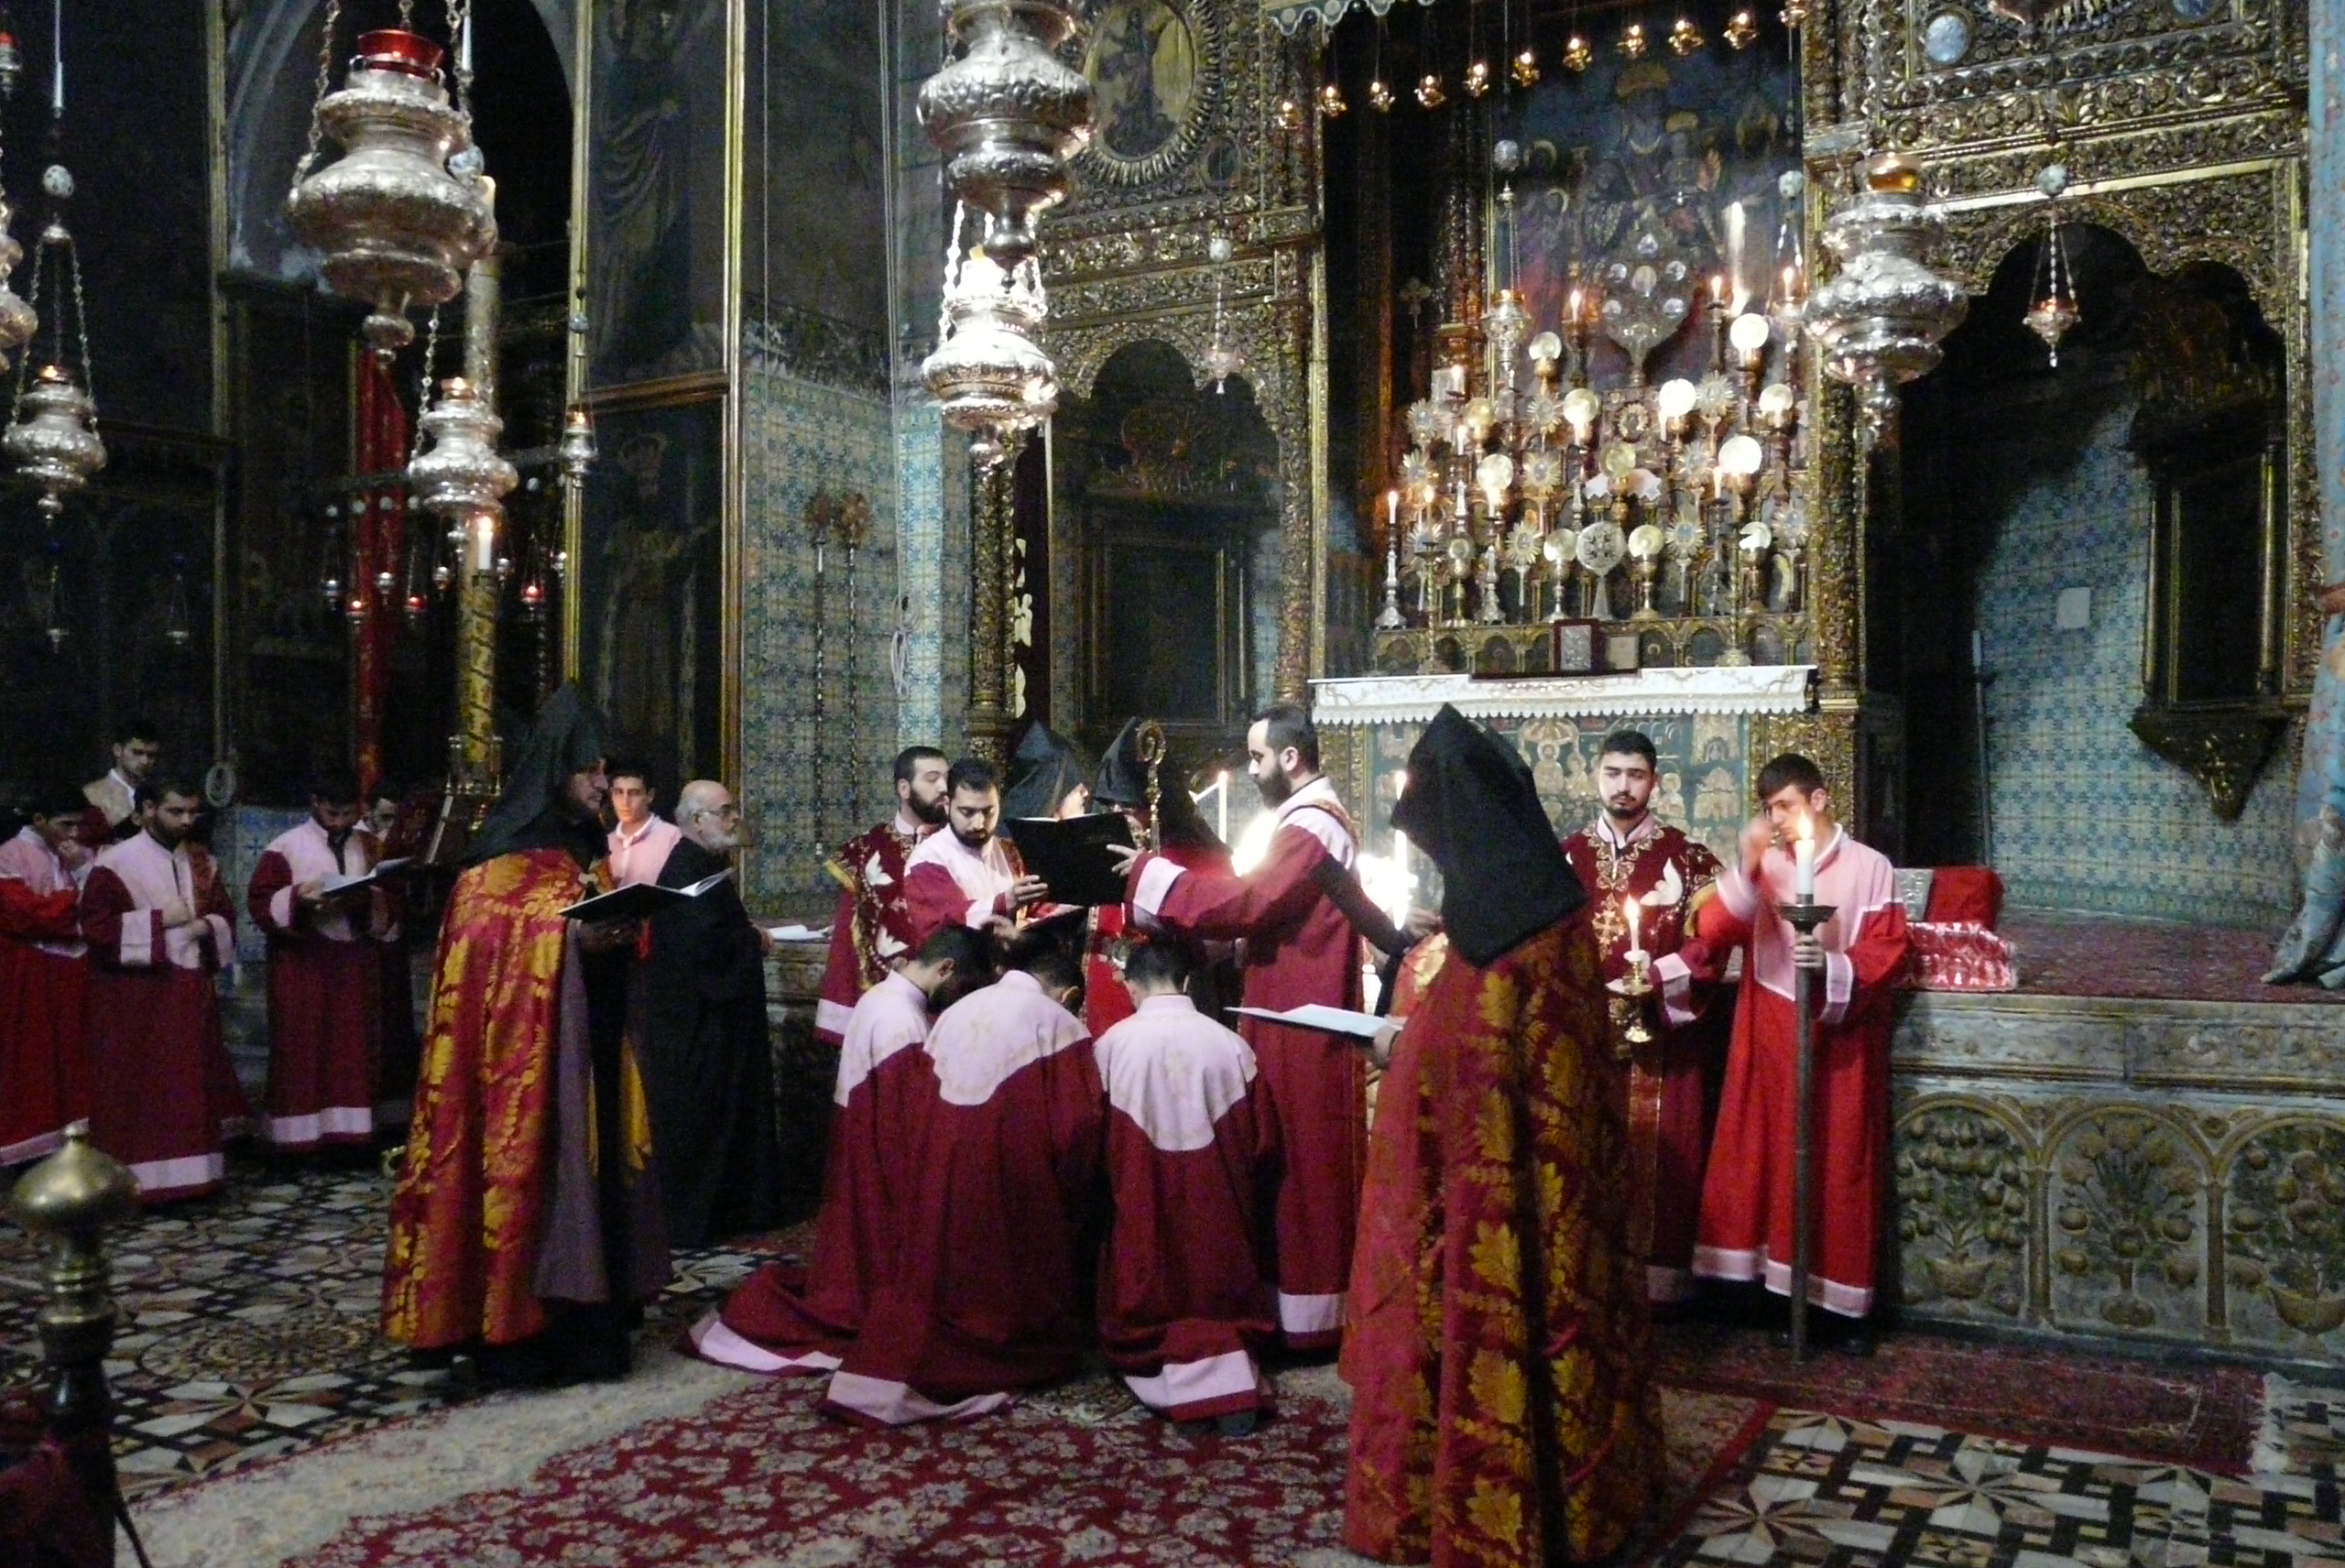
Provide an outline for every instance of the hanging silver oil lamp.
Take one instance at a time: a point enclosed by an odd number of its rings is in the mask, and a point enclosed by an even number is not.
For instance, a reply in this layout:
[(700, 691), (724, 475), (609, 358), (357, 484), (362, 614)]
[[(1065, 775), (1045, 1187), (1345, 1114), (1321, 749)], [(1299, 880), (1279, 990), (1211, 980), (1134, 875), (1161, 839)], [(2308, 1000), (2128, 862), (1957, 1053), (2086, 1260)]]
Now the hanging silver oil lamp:
[(943, 0), (943, 21), (954, 44), (955, 54), (922, 85), (918, 97), (921, 123), (945, 158), (945, 178), (958, 198), (989, 217), (984, 245), (1001, 267), (1011, 270), (1036, 252), (1035, 221), (1068, 193), (1070, 158), (1088, 142), (1093, 94), (1087, 78), (1058, 59), (1058, 51), (1079, 28), (1075, 10), (1062, 0)]
[[(440, 71), (443, 52), (437, 44), (402, 27), (361, 34), (343, 87), (318, 102), (310, 150), (297, 169), (287, 212), (297, 237), (321, 254), (321, 273), (332, 292), (372, 305), (363, 332), (376, 353), (387, 357), (413, 340), (410, 307), (445, 303), (460, 292), (467, 267), (496, 242), (492, 193), (470, 139), (470, 116), (453, 104)], [(342, 158), (315, 169), (321, 130), (343, 147)]]
[(1893, 152), (1876, 156), (1864, 165), (1865, 189), (1834, 213), (1825, 228), (1825, 242), (1841, 264), (1836, 276), (1812, 291), (1805, 307), (1805, 328), (1819, 345), (1827, 373), (1858, 389), (1868, 437), (1879, 439), (1898, 407), (1898, 387), (1934, 369), (1941, 356), (1939, 343), (1966, 316), (1969, 299), (1959, 283), (1931, 269), (1927, 255), (1946, 228), (1946, 215), (1922, 195), (1923, 169), (1914, 158)]
[(42, 366), (19, 401), (16, 420), (0, 438), (0, 448), (17, 474), (40, 488), (38, 509), (52, 518), (63, 511), (63, 495), (81, 490), (106, 463), (106, 451), (95, 430), (96, 406), (64, 366), (53, 364)]

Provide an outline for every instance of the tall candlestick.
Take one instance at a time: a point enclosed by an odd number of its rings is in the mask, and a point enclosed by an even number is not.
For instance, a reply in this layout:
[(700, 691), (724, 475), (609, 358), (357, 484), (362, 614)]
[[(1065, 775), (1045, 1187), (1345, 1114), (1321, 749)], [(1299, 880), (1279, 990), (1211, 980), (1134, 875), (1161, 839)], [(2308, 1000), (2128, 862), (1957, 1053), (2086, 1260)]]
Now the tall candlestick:
[(1816, 887), (1816, 845), (1811, 823), (1804, 818), (1800, 823), (1794, 845), (1794, 855), (1795, 870), (1795, 889), (1798, 901), (1813, 902)]

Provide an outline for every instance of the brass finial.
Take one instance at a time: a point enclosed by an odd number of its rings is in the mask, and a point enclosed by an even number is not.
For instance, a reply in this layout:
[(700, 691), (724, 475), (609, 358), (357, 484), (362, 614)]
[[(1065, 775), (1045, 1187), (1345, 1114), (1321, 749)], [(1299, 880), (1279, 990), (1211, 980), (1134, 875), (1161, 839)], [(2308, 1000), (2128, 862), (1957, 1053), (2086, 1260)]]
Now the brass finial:
[(137, 1184), (126, 1168), (90, 1142), (86, 1127), (78, 1123), (68, 1129), (64, 1147), (28, 1170), (16, 1184), (8, 1202), (13, 1218), (32, 1232), (51, 1236), (95, 1230), (130, 1216), (137, 1208)]

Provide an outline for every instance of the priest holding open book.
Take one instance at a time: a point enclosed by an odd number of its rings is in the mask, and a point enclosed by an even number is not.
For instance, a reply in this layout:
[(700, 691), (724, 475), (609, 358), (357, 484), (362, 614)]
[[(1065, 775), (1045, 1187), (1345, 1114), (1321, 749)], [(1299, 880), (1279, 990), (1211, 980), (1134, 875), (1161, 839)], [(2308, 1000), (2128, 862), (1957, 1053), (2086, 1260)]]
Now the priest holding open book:
[(374, 874), (379, 851), (372, 836), (356, 832), (361, 796), (355, 777), (348, 769), (328, 769), (311, 783), (309, 819), (275, 839), (260, 857), (247, 888), (247, 910), (267, 936), (270, 1055), (264, 1122), (266, 1139), (278, 1150), (307, 1153), (329, 1145), (366, 1145), (372, 1140), (382, 1020), (378, 990), (383, 979), (376, 942), (393, 935), (398, 914), (389, 894)]
[(573, 686), (549, 698), (516, 754), (498, 800), (470, 845), (442, 927), (413, 1122), (391, 1213), (384, 1294), (385, 1335), (419, 1351), (468, 1351), (485, 1382), (536, 1387), (623, 1376), (630, 1367), (629, 1328), (670, 1277), (642, 1077), (627, 1031), (627, 971), (638, 925), (566, 918), (585, 894), (607, 884), (600, 815), (607, 790), (601, 720)]

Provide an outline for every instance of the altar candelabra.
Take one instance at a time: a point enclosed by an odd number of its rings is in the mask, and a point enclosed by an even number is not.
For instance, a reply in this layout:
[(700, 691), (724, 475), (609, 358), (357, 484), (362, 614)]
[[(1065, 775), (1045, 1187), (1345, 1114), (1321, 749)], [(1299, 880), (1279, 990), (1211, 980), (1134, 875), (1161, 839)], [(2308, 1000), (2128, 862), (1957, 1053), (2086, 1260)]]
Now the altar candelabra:
[[(1572, 622), (1707, 625), (1719, 641), (1713, 662), (1746, 664), (1760, 618), (1805, 611), (1801, 554), (1805, 537), (1798, 340), (1756, 311), (1734, 311), (1724, 278), (1682, 288), (1675, 309), (1634, 292), (1645, 279), (1629, 274), (1626, 308), (1591, 289), (1574, 289), (1555, 326), (1540, 331), (1513, 289), (1500, 289), (1479, 324), (1485, 355), (1437, 367), (1431, 394), (1407, 409), (1409, 441), (1383, 521), (1388, 584), (1378, 629), (1392, 636), (1409, 621), (1430, 628), (1521, 627)], [(1648, 385), (1642, 366), (1654, 348), (1686, 329), (1704, 330), (1711, 346), (1706, 374)], [(1591, 339), (1599, 332), (1627, 352), (1631, 373), (1623, 386), (1591, 385)]]

